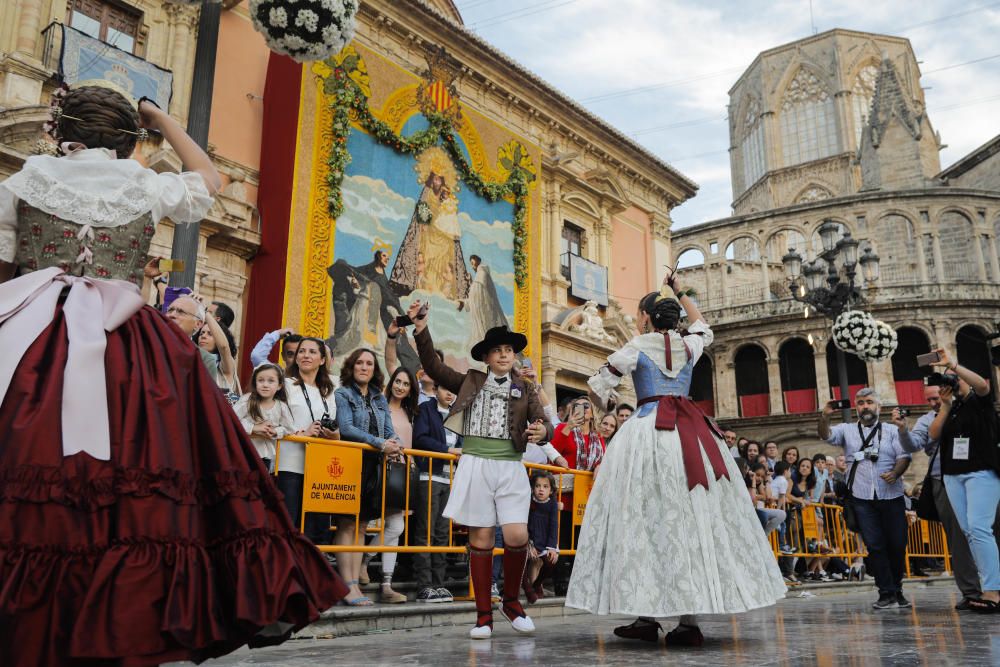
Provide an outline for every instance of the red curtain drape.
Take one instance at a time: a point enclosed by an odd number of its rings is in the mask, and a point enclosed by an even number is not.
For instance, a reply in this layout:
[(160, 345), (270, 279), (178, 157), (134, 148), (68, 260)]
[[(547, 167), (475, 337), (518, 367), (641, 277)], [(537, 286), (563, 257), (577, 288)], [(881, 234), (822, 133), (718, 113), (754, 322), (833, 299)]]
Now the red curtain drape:
[(812, 412), (816, 411), (817, 406), (816, 393), (815, 389), (804, 389), (800, 390), (790, 390), (784, 392), (785, 406), (785, 410), (787, 414), (794, 414)]
[(249, 353), (257, 341), (268, 331), (280, 328), (285, 286), (285, 274), (297, 137), (302, 65), (285, 56), (272, 53), (269, 60), (264, 93), (258, 207), (261, 218), (262, 247), (251, 264), (241, 361), (241, 377), (250, 378), (251, 369)]
[(769, 394), (757, 394), (751, 395), (740, 396), (741, 416), (745, 418), (761, 416), (767, 416), (769, 413)]

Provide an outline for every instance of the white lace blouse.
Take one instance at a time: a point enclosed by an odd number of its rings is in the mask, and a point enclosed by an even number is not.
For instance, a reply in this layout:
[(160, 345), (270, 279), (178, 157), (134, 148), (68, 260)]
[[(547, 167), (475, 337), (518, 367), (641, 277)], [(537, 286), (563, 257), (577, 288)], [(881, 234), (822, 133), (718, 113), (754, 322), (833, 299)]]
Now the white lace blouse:
[(64, 220), (97, 228), (111, 228), (129, 223), (148, 212), (156, 224), (165, 216), (182, 223), (198, 221), (208, 212), (213, 200), (200, 174), (194, 172), (174, 173), (158, 173), (131, 159), (116, 159), (114, 151), (98, 148), (78, 150), (63, 157), (44, 156), (29, 156), (21, 170), (0, 184), (0, 261), (14, 261), (16, 246), (17, 206), (20, 201)]

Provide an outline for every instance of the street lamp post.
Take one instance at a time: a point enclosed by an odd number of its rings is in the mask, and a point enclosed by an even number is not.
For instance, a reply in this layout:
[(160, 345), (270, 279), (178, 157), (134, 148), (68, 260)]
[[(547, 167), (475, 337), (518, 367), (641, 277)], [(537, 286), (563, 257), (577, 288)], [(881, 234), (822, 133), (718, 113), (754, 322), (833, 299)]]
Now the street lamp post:
[[(818, 229), (824, 250), (814, 261), (804, 264), (802, 256), (792, 247), (781, 259), (793, 298), (806, 304), (806, 315), (810, 308), (832, 319), (854, 306), (864, 303), (863, 293), (855, 284), (858, 266), (860, 262), (864, 281), (870, 288), (879, 280), (879, 257), (870, 248), (866, 248), (862, 257), (858, 257), (859, 242), (846, 230), (841, 239), (837, 240), (840, 229), (838, 224), (827, 219)], [(843, 350), (835, 346), (841, 399), (849, 399), (846, 356)], [(845, 422), (850, 421), (850, 408), (844, 408), (841, 413)]]

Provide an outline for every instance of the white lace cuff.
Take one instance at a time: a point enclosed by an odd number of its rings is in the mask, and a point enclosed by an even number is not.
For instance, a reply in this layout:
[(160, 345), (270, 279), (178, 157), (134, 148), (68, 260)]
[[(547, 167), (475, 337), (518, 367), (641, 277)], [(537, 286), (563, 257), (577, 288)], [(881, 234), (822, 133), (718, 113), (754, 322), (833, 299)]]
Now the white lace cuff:
[(614, 389), (621, 383), (621, 378), (610, 371), (608, 367), (604, 366), (593, 376), (588, 380), (588, 384), (595, 394), (601, 398), (603, 402), (607, 402), (611, 396)]

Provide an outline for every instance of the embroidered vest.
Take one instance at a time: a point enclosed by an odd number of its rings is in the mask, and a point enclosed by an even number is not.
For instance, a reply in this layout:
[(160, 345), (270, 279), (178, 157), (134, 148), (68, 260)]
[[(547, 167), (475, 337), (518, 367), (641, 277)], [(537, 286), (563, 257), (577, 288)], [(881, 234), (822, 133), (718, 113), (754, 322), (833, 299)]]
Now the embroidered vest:
[(22, 202), (18, 209), (17, 248), (14, 262), (21, 274), (56, 266), (74, 275), (127, 281), (141, 287), (143, 282), (143, 270), (155, 228), (150, 212), (126, 224), (109, 228), (94, 228), (58, 218)]

